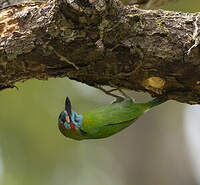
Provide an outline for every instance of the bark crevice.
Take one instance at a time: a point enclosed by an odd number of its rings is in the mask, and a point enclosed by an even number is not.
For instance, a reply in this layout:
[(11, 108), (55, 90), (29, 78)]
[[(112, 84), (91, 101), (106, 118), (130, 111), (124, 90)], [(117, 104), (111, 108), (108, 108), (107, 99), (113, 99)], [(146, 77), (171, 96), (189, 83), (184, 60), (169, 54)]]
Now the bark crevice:
[(140, 91), (147, 92), (155, 96), (166, 95), (170, 98), (183, 102), (193, 104), (200, 104), (200, 62), (199, 39), (199, 32), (200, 18), (199, 13), (187, 13), (158, 10), (143, 10), (133, 6), (125, 6), (116, 0), (63, 1), (65, 0), (56, 1), (52, 0), (47, 3), (27, 3), (10, 7), (0, 10), (0, 89), (13, 87), (16, 82), (34, 78), (45, 80), (51, 77), (67, 77), (87, 84), (92, 86), (103, 85), (115, 86)]

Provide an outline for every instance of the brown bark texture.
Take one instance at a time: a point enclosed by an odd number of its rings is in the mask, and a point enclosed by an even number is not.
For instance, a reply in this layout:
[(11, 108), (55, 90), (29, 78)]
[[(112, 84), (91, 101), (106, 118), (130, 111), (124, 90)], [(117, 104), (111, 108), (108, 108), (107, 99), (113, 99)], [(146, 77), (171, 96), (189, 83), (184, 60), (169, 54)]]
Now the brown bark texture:
[(33, 78), (46, 80), (50, 77), (67, 77), (96, 87), (102, 85), (106, 85), (140, 91), (147, 92), (154, 96), (166, 95), (171, 99), (190, 104), (200, 104), (200, 64), (199, 35), (200, 13), (187, 13), (158, 10), (143, 10), (133, 6), (125, 6), (116, 0), (50, 0), (49, 2), (29, 3), (17, 5), (0, 10), (0, 89), (13, 87), (16, 82), (23, 81)]
[(152, 9), (159, 8), (161, 6), (170, 2), (171, 2), (175, 1), (174, 2), (177, 0), (120, 0), (123, 2), (130, 5), (134, 5), (134, 4), (138, 5), (138, 7), (145, 9)]

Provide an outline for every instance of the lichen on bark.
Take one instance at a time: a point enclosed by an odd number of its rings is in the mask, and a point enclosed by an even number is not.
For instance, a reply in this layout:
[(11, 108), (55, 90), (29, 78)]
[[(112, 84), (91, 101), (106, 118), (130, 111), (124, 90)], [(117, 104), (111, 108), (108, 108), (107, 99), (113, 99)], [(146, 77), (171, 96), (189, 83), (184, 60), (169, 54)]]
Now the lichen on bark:
[(87, 84), (92, 86), (103, 85), (107, 85), (147, 92), (155, 96), (166, 95), (171, 99), (174, 99), (184, 103), (196, 104), (200, 103), (200, 90), (199, 75), (200, 77), (199, 28), (200, 21), (199, 14), (191, 13), (174, 12), (161, 10), (144, 10), (140, 9), (135, 6), (124, 6), (117, 0), (96, 0), (82, 1), (78, 0), (74, 1), (64, 0), (50, 0), (49, 2), (27, 3), (10, 7), (0, 10), (0, 89), (13, 87), (16, 82), (34, 78), (45, 80), (51, 77), (67, 77)]

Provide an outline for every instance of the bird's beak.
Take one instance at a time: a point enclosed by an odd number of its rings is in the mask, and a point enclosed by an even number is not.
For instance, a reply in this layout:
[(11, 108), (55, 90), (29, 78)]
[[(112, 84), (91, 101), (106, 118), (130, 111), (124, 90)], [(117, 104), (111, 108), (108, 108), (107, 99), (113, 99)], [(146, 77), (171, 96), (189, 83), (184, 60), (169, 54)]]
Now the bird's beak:
[(71, 121), (72, 112), (72, 108), (71, 103), (68, 97), (66, 97), (65, 104), (65, 109), (69, 117), (67, 118)]

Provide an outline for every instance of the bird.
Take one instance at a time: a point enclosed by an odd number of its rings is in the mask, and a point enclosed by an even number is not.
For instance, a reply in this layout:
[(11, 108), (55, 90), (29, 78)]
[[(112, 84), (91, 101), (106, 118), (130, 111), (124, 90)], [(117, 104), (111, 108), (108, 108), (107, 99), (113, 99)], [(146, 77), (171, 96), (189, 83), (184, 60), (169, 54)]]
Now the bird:
[[(71, 103), (69, 97), (66, 97), (65, 102), (65, 108), (60, 114), (58, 120), (58, 126), (61, 133), (65, 136), (72, 139), (76, 140), (95, 139), (99, 139), (106, 138), (115, 134), (119, 132), (133, 124), (138, 118), (153, 107), (157, 106), (167, 101), (168, 99), (166, 96), (158, 97), (146, 103), (137, 103), (131, 98), (127, 96), (123, 97), (112, 94), (104, 90), (105, 93), (116, 97), (116, 100), (110, 104), (105, 105), (89, 111), (83, 114), (79, 114), (73, 111)], [(122, 94), (125, 95), (125, 93)]]

